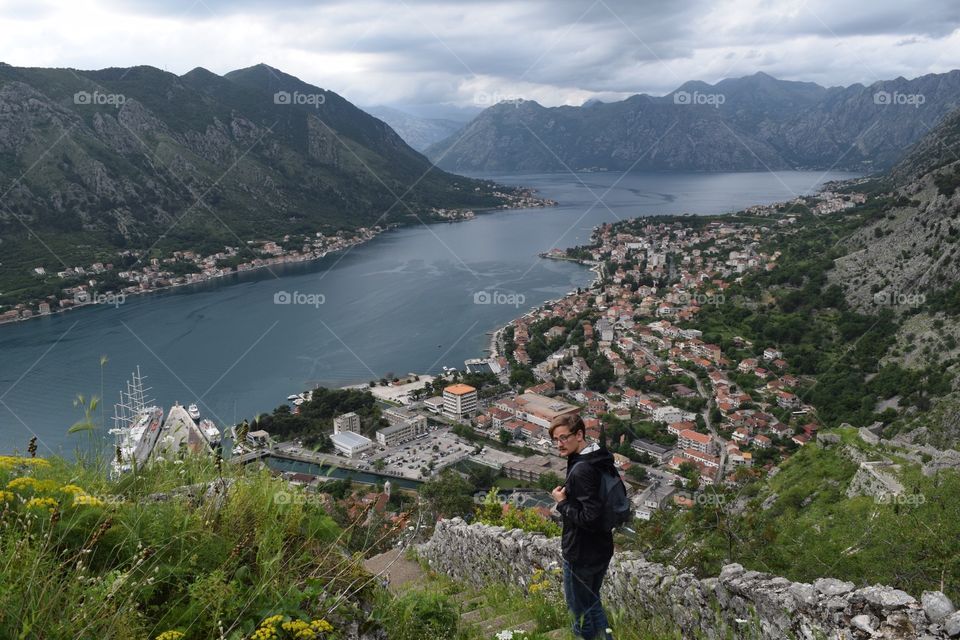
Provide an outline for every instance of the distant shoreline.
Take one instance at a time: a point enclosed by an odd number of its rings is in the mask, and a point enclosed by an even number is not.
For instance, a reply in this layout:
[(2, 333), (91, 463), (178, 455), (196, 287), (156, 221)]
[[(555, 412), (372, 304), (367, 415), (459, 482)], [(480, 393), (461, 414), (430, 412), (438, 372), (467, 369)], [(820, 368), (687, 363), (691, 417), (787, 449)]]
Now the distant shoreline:
[[(209, 283), (226, 278), (286, 264), (303, 264), (318, 261), (332, 254), (352, 249), (375, 239), (384, 233), (405, 227), (406, 225), (394, 225), (373, 233), (370, 237), (361, 239), (334, 250), (325, 251), (320, 255), (299, 256), (288, 259), (250, 267), (204, 278), (203, 280), (166, 285), (133, 292), (118, 292), (115, 296), (138, 296)], [(35, 313), (29, 317), (22, 317), (6, 320), (0, 320), (0, 326), (22, 323), (80, 309), (96, 308), (102, 306), (121, 306), (116, 304), (88, 302), (61, 308), (45, 313)], [(552, 201), (544, 201), (549, 203), (539, 207), (505, 208), (494, 207), (474, 210), (477, 214), (550, 208), (557, 205)], [(468, 222), (476, 218), (476, 216), (434, 220), (430, 223), (445, 223)]]

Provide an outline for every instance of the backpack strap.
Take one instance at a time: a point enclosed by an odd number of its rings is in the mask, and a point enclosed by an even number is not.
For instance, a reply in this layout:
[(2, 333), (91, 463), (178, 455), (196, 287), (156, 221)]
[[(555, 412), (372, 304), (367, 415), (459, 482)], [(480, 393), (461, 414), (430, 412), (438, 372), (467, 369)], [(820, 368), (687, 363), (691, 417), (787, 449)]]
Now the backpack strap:
[[(572, 475), (574, 470), (579, 466), (584, 463), (588, 463), (588, 461), (586, 460), (578, 460), (569, 470), (567, 474), (567, 477), (571, 477), (569, 476)], [(601, 471), (601, 475), (602, 477), (602, 473)]]

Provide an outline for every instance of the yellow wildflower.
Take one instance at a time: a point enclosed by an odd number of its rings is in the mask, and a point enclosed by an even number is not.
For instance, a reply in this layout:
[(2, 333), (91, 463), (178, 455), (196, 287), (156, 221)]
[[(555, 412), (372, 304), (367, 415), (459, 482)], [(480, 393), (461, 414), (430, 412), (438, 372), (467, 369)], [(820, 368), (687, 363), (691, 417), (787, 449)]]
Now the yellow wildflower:
[(262, 628), (267, 627), (273, 627), (280, 623), (284, 620), (284, 616), (279, 614), (267, 618), (261, 622), (259, 626)]
[(252, 640), (275, 640), (279, 637), (275, 627), (269, 626), (262, 626), (255, 631), (255, 633), (251, 636)]
[(28, 476), (14, 478), (14, 479), (7, 483), (7, 489), (15, 490), (26, 489), (36, 489), (38, 484), (35, 478)]
[(30, 509), (34, 508), (43, 509), (47, 509), (52, 513), (58, 505), (57, 501), (52, 498), (46, 497), (33, 497), (26, 504), (26, 508)]
[(318, 620), (313, 620), (310, 625), (313, 630), (319, 633), (327, 633), (333, 631), (333, 626), (325, 619), (320, 619)]
[(49, 461), (42, 458), (28, 458), (12, 456), (0, 456), (0, 469), (5, 470), (9, 470), (19, 466), (26, 466), (36, 468), (49, 468)]
[(174, 630), (170, 630), (162, 633), (157, 636), (155, 640), (179, 640), (184, 637), (185, 634), (182, 632)]
[(67, 484), (60, 487), (60, 491), (76, 496), (85, 494), (85, 490), (77, 485), (71, 484)]
[(15, 494), (9, 491), (4, 490), (0, 490), (0, 501), (6, 502), (10, 502), (14, 500)]
[(47, 492), (55, 490), (57, 486), (56, 482), (49, 480), (38, 480), (31, 476), (23, 476), (12, 479), (7, 485), (7, 488), (15, 491), (22, 490), (31, 489), (36, 492)]

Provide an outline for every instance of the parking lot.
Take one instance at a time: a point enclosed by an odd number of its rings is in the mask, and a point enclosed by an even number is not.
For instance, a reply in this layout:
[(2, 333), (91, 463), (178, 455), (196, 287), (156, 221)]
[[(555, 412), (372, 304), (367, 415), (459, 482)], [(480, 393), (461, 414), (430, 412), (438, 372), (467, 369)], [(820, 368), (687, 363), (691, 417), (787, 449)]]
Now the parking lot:
[(421, 471), (422, 467), (433, 468), (434, 472), (463, 460), (474, 452), (474, 445), (464, 442), (445, 428), (431, 432), (417, 439), (389, 448), (376, 447), (367, 458), (362, 459), (374, 469), (376, 460), (383, 460), (385, 464), (384, 471), (398, 474), (413, 479), (422, 479)]

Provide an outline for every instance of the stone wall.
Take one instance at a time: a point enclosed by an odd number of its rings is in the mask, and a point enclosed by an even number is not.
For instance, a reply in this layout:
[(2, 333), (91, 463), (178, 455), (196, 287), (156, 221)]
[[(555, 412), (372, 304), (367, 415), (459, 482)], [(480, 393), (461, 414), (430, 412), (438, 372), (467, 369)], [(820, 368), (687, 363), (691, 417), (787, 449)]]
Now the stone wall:
[[(684, 638), (785, 640), (792, 638), (808, 640), (859, 640), (868, 638), (886, 640), (929, 640), (960, 637), (960, 614), (941, 592), (924, 592), (920, 602), (903, 591), (878, 585), (855, 590), (854, 584), (825, 577), (809, 585), (746, 569), (737, 564), (726, 565), (718, 577), (701, 579), (672, 567), (645, 561), (639, 554), (623, 552), (614, 556), (602, 593), (608, 608), (634, 612), (639, 616), (659, 618), (677, 626)], [(478, 524), (469, 525), (458, 518), (439, 522), (431, 539), (419, 547), (420, 554), (437, 571), (472, 584), (499, 582), (527, 586), (535, 570), (557, 568), (560, 557), (559, 539)]]
[(881, 499), (890, 496), (898, 496), (904, 494), (904, 486), (891, 474), (886, 472), (886, 470), (896, 471), (900, 468), (887, 461), (878, 462), (861, 462), (858, 469), (849, 486), (846, 493), (847, 497), (861, 496), (870, 496)]

